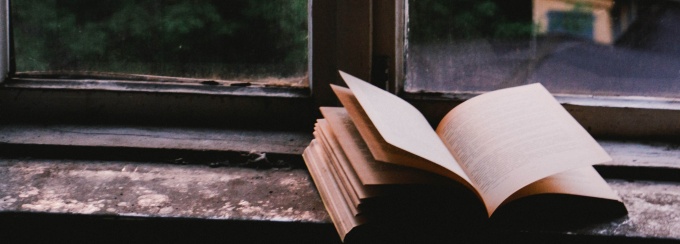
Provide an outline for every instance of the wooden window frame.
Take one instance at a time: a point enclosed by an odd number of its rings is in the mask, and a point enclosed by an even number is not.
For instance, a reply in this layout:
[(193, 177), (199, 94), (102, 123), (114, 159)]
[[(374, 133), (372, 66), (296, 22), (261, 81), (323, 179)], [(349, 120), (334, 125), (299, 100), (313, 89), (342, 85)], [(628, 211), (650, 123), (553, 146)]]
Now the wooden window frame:
[[(650, 139), (677, 140), (680, 132), (680, 99), (653, 97), (614, 96), (598, 96), (563, 94), (554, 95), (576, 119), (593, 135), (601, 138)], [(405, 38), (407, 15), (407, 0), (372, 0), (372, 35), (371, 52), (374, 59), (372, 65), (380, 67), (385, 65), (375, 61), (386, 59), (390, 61), (387, 67), (389, 71), (386, 82), (373, 80), (371, 82), (405, 99), (421, 110), (431, 123), (436, 126), (437, 121), (445, 115), (451, 108), (480, 93), (410, 93), (404, 90), (405, 77), (404, 72), (406, 50), (405, 45)], [(374, 73), (366, 76), (370, 79), (381, 78), (381, 74)], [(374, 67), (370, 70), (383, 70)], [(387, 57), (381, 59), (374, 57)]]
[(215, 127), (247, 127), (257, 129), (302, 130), (311, 131), (316, 118), (321, 117), (317, 107), (339, 105), (328, 84), (343, 84), (337, 70), (343, 70), (370, 81), (372, 56), (372, 1), (355, 0), (341, 1), (308, 0), (309, 28), (310, 33), (308, 42), (309, 58), (308, 71), (310, 82), (310, 88), (219, 86), (203, 86), (196, 84), (169, 83), (162, 80), (153, 83), (131, 80), (88, 78), (52, 78), (46, 79), (13, 77), (13, 56), (10, 14), (10, 0), (0, 0), (2, 24), (6, 29), (0, 29), (0, 69), (4, 70), (0, 79), (0, 122), (5, 123), (90, 124), (129, 124), (133, 125)]
[[(0, 0), (0, 61), (1, 76), (0, 84), (0, 121), (4, 123), (90, 124), (127, 124), (134, 125), (212, 127), (245, 127), (257, 129), (300, 130), (311, 130), (315, 119), (319, 113), (315, 107), (312, 87), (260, 87), (238, 84), (228, 86), (206, 85), (175, 82), (156, 77), (153, 82), (143, 80), (93, 77), (64, 78), (60, 77), (40, 78), (30, 78), (14, 76), (13, 48), (10, 15), (10, 0)], [(318, 59), (311, 56), (313, 49), (323, 53), (334, 53), (327, 47), (317, 47), (311, 40), (324, 40), (324, 37), (316, 38), (310, 37), (309, 46), (310, 56), (308, 66), (310, 77), (310, 84), (315, 84), (319, 87), (326, 87), (329, 79), (324, 78), (324, 72), (312, 70), (313, 65)], [(335, 8), (325, 7), (325, 2), (308, 0), (310, 20), (313, 15), (324, 16)], [(313, 27), (319, 29), (323, 24), (316, 25), (310, 22), (308, 27), (311, 34)], [(320, 30), (321, 36), (326, 35)]]
[[(0, 25), (0, 66), (4, 83), (0, 85), (0, 119), (25, 122), (88, 123), (106, 123), (211, 126), (245, 125), (259, 127), (288, 128), (311, 130), (315, 119), (319, 117), (318, 106), (339, 105), (328, 84), (343, 84), (337, 72), (341, 70), (359, 77), (402, 97), (416, 106), (433, 124), (454, 106), (477, 94), (409, 93), (404, 91), (405, 24), (407, 19), (406, 0), (356, 0), (334, 1), (309, 0), (309, 66), (310, 88), (295, 89), (262, 87), (212, 87), (179, 85), (163, 86), (138, 82), (107, 80), (24, 80), (12, 78), (11, 39), (9, 21), (9, 0), (0, 0), (0, 5), (4, 24)], [(680, 132), (680, 100), (659, 98), (578, 96), (557, 94), (557, 99), (594, 135), (604, 137), (639, 138), (676, 138)]]

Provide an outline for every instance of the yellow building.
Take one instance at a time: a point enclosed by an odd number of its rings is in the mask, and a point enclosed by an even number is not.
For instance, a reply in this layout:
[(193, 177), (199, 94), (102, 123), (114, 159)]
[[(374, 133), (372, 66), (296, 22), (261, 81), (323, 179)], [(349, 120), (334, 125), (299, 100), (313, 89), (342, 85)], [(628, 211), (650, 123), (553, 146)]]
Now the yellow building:
[(637, 16), (637, 3), (633, 0), (533, 0), (533, 18), (538, 27), (539, 34), (568, 34), (590, 39), (603, 44), (611, 44), (630, 26)]

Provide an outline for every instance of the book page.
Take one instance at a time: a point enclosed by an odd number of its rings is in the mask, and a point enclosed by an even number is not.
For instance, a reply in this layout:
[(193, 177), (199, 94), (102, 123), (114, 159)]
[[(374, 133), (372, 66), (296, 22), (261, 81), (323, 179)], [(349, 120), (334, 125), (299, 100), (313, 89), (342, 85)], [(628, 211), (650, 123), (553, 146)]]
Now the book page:
[(529, 184), (549, 176), (572, 169), (580, 168), (612, 160), (599, 145), (552, 96), (541, 84), (532, 84), (487, 93), (471, 99), (456, 107), (444, 117), (437, 128), (437, 132), (473, 182), (485, 202), (489, 216), (510, 195)]
[(315, 139), (304, 151), (303, 156), (305, 162), (309, 170), (313, 180), (316, 185), (322, 200), (327, 210), (338, 233), (342, 240), (354, 228), (365, 223), (366, 219), (361, 216), (354, 216), (349, 207), (350, 206), (341, 196), (341, 191), (336, 182), (334, 182), (325, 161), (321, 159), (319, 153), (321, 150)]
[(372, 156), (378, 161), (399, 164), (399, 161), (419, 162), (421, 164), (425, 164), (428, 160), (416, 157), (416, 156), (391, 145), (385, 141), (370, 120), (363, 109), (350, 90), (347, 88), (331, 85), (332, 89), (346, 110), (353, 124), (360, 134), (360, 138), (364, 140)]
[(528, 185), (516, 192), (503, 202), (505, 203), (517, 199), (528, 196), (540, 194), (567, 194), (612, 200), (621, 202), (622, 200), (614, 192), (605, 181), (592, 166), (585, 167), (574, 169), (553, 175), (542, 179)]
[(318, 121), (318, 131), (321, 136), (316, 140), (321, 139), (323, 145), (327, 145), (328, 147), (327, 151), (329, 151), (333, 154), (337, 164), (335, 166), (347, 185), (347, 188), (352, 190), (354, 195), (359, 201), (381, 195), (381, 191), (374, 187), (364, 185), (357, 174), (352, 165), (347, 157), (347, 155), (340, 145), (337, 138), (331, 128), (328, 121), (325, 118)]
[(376, 161), (410, 167), (435, 173), (442, 176), (455, 180), (474, 190), (467, 176), (459, 174), (432, 162), (424, 158), (390, 144), (386, 142), (363, 109), (357, 100), (349, 89), (332, 85), (332, 89), (345, 107), (348, 114), (356, 129), (367, 146), (371, 154)]
[[(367, 129), (372, 129), (367, 125), (373, 125), (375, 129), (374, 138), (363, 137), (371, 148), (371, 144), (392, 146), (416, 156), (425, 159), (430, 162), (414, 163), (413, 157), (400, 159), (399, 156), (409, 156), (405, 154), (397, 154), (388, 151), (382, 156), (391, 157), (395, 160), (385, 158), (384, 162), (396, 163), (425, 170), (444, 175), (458, 181), (462, 181), (467, 185), (471, 184), (468, 177), (421, 113), (405, 101), (390, 93), (380, 89), (357, 78), (340, 71), (342, 77), (350, 88), (351, 92), (347, 91), (336, 93), (343, 103), (355, 123), (357, 119), (366, 121), (365, 125), (357, 124), (357, 128), (362, 133), (362, 138)], [(334, 86), (334, 91), (344, 91), (340, 87)]]
[(354, 171), (363, 185), (371, 186), (378, 185), (403, 184), (438, 184), (451, 183), (448, 181), (444, 181), (430, 173), (408, 167), (380, 162), (375, 160), (348, 114), (345, 108), (337, 107), (320, 107), (321, 111), (343, 152), (346, 156), (349, 164), (349, 168)]
[(358, 196), (354, 192), (351, 186), (345, 177), (341, 175), (336, 166), (337, 164), (337, 160), (327, 144), (325, 144), (325, 138), (324, 140), (317, 130), (314, 134), (316, 140), (319, 146), (319, 148), (323, 150), (319, 154), (321, 158), (325, 161), (328, 169), (331, 174), (333, 181), (337, 184), (344, 199), (344, 201), (353, 206), (350, 209), (355, 216), (359, 215), (359, 211), (358, 207), (360, 203)]

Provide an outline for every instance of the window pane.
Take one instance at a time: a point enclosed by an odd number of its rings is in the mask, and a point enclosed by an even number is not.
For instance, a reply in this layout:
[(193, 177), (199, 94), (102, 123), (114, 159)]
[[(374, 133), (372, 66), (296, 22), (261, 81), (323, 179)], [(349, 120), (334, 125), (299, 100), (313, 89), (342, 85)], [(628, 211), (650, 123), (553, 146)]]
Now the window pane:
[(306, 84), (307, 62), (307, 0), (231, 0), (227, 1), (211, 0), (96, 0), (12, 0), (12, 15), (17, 72), (105, 72), (231, 80), (290, 82), (294, 85)]
[(641, 96), (680, 97), (680, 9), (680, 4), (672, 1), (593, 0), (409, 0), (408, 40), (405, 89), (409, 92), (482, 92), (506, 87), (539, 82), (555, 93), (620, 96)]

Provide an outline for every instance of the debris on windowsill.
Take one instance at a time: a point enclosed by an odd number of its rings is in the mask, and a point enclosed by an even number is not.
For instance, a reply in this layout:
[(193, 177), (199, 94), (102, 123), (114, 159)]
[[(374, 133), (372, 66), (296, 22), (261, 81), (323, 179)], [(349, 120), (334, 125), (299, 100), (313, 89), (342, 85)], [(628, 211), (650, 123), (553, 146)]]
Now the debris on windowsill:
[(212, 80), (208, 80), (200, 82), (200, 84), (204, 85), (215, 86), (220, 85), (220, 83), (216, 81)]
[(252, 85), (252, 83), (248, 82), (236, 82), (228, 84), (233, 87), (247, 87)]
[(182, 158), (176, 158), (174, 161), (175, 164), (179, 164), (184, 165), (188, 163)]
[(272, 167), (272, 165), (268, 159), (266, 153), (253, 150), (251, 150), (247, 155), (248, 158), (244, 166), (249, 167), (251, 167), (259, 169), (268, 169)]

